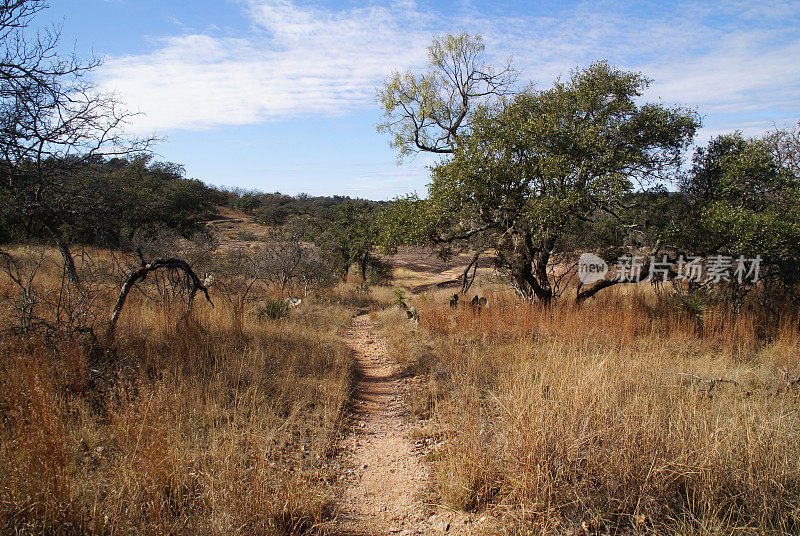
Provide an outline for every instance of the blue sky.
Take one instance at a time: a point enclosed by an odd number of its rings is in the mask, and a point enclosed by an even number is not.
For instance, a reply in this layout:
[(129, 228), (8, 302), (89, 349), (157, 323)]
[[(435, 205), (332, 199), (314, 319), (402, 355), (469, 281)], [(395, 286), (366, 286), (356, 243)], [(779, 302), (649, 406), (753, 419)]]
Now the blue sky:
[(693, 107), (703, 116), (704, 126), (697, 141), (737, 129), (755, 136), (774, 126), (792, 126), (800, 119), (800, 1), (649, 2), (645, 1), (583, 2), (456, 2), (434, 1), (352, 2), (292, 0), (56, 0), (37, 22), (63, 21), (63, 40), (84, 56), (92, 51), (106, 62), (96, 74), (98, 84), (117, 93), (131, 110), (142, 112), (129, 127), (132, 132), (166, 138), (156, 148), (159, 158), (184, 164), (188, 175), (213, 184), (291, 193), (334, 194), (383, 199), (414, 191), (424, 193), (432, 158), (421, 156), (397, 166), (395, 153), (375, 128), (381, 117), (374, 98), (376, 87), (394, 70), (421, 69), (425, 62), (425, 48), (434, 35), (464, 31), (483, 34), (488, 57), (499, 64), (511, 56), (523, 79), (545, 89), (558, 76), (602, 58), (621, 68), (638, 70), (654, 79), (646, 100)]

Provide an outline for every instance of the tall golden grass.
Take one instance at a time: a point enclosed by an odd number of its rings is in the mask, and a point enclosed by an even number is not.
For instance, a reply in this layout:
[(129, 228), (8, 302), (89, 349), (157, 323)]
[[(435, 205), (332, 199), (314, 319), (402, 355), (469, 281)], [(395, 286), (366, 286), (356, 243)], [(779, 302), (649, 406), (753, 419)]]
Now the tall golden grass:
[(565, 301), (546, 309), (518, 302), (508, 291), (489, 294), (489, 307), (477, 315), (468, 306), (450, 310), (446, 291), (415, 299), (422, 328), (395, 321), (399, 311), (380, 313), (395, 358), (405, 363), (411, 373), (424, 375), (412, 406), (423, 420), (419, 431), (439, 440), (430, 456), (442, 501), (465, 510), (491, 509), (522, 533), (755, 534), (796, 534), (800, 527), (800, 424), (798, 391), (784, 380), (800, 376), (800, 332), (796, 315), (770, 324), (756, 312), (734, 315), (722, 308), (707, 310), (700, 320), (670, 306), (644, 287), (606, 291), (578, 310)]
[[(369, 305), (372, 299), (355, 290), (341, 287), (322, 297), (308, 299), (282, 320), (267, 320), (248, 309), (242, 315), (218, 298), (214, 309), (198, 299), (191, 314), (180, 300), (153, 301), (133, 293), (119, 323), (113, 350), (113, 363), (89, 363), (90, 357), (80, 343), (4, 335), (0, 344), (0, 532), (24, 534), (296, 534), (324, 522), (336, 491), (339, 468), (333, 455), (344, 424), (343, 414), (352, 386), (351, 360), (343, 336), (355, 307)], [(54, 259), (41, 276), (42, 291), (57, 289), (61, 274)], [(110, 297), (97, 303), (98, 317), (106, 317), (111, 306)], [(17, 289), (2, 280), (0, 294), (7, 301)]]

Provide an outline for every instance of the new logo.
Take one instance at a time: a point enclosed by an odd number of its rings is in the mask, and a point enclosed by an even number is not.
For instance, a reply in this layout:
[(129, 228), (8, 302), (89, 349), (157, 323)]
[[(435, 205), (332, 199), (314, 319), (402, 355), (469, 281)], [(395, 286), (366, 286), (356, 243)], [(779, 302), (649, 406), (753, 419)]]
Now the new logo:
[(582, 284), (587, 285), (603, 280), (608, 272), (609, 268), (607, 263), (600, 257), (592, 253), (583, 253), (580, 257), (578, 263), (578, 276)]

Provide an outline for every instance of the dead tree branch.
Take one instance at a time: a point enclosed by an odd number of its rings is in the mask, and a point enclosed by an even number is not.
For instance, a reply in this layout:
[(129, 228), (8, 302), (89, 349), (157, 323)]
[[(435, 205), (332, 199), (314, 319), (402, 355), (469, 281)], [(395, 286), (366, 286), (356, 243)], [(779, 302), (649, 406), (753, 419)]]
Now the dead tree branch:
[[(462, 277), (462, 282), (461, 293), (466, 294), (474, 282), (476, 275), (480, 257), (484, 250), (479, 249), (474, 254), (469, 263), (463, 272)], [(472, 276), (469, 275), (470, 270), (472, 270)]]
[(207, 300), (213, 307), (213, 303), (210, 298), (208, 293), (208, 289), (194, 272), (190, 265), (181, 259), (173, 258), (159, 258), (148, 263), (142, 262), (142, 266), (133, 272), (128, 276), (123, 284), (118, 298), (112, 311), (109, 324), (106, 333), (106, 340), (110, 342), (112, 340), (115, 328), (128, 294), (135, 284), (139, 281), (144, 279), (149, 273), (159, 269), (176, 270), (183, 271), (188, 279), (191, 286), (189, 290), (187, 308), (191, 309), (196, 292), (199, 290), (203, 292)]

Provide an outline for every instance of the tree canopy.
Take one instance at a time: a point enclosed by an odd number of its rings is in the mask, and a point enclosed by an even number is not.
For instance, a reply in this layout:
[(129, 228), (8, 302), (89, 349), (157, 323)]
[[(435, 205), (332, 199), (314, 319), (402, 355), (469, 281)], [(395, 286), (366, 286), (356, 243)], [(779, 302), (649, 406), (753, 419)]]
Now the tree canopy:
[(797, 138), (797, 132), (790, 130), (777, 130), (760, 139), (746, 139), (739, 132), (712, 139), (707, 146), (696, 149), (691, 169), (681, 177), (680, 188), (688, 206), (684, 217), (665, 229), (665, 235), (679, 250), (698, 256), (721, 254), (733, 257), (761, 258), (761, 280), (778, 283), (780, 292), (800, 302), (797, 286), (800, 281), (800, 178), (797, 166), (797, 146), (790, 143)]
[(472, 36), (463, 33), (456, 36), (448, 35), (441, 39), (436, 38), (428, 48), (428, 70), (422, 74), (396, 72), (387, 80), (378, 94), (378, 99), (385, 112), (385, 121), (378, 126), (379, 130), (393, 135), (391, 143), (399, 152), (400, 156), (422, 151), (443, 154), (453, 153), (461, 135), (472, 127), (474, 118), (473, 113), (476, 106), (509, 94), (517, 75), (509, 64), (498, 70), (487, 64), (483, 57), (484, 45), (480, 36)]
[[(407, 198), (391, 208), (385, 242), (416, 241), (451, 247), (455, 244), (490, 244), (495, 251), (497, 264), (508, 273), (519, 295), (549, 302), (557, 292), (551, 281), (554, 252), (576, 226), (597, 225), (610, 221), (627, 224), (632, 193), (656, 187), (671, 177), (679, 168), (683, 151), (691, 142), (700, 122), (692, 110), (638, 102), (650, 80), (639, 73), (622, 71), (599, 61), (542, 91), (529, 88), (512, 97), (500, 98), (490, 103), (478, 103), (472, 108), (469, 131), (452, 143), (452, 155), (434, 166), (427, 199)], [(406, 121), (413, 128), (413, 118)]]

